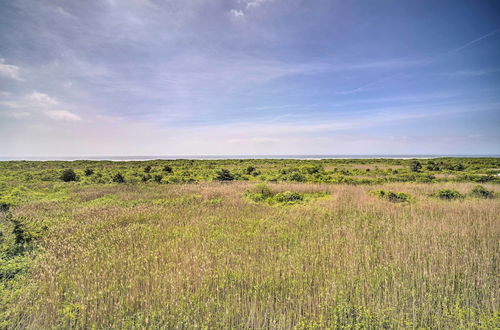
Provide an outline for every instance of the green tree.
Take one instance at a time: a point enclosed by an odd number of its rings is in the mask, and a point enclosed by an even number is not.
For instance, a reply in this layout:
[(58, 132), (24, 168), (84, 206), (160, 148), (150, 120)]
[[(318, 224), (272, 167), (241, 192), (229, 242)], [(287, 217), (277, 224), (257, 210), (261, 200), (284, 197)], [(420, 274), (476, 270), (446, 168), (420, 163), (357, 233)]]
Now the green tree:
[(253, 166), (249, 166), (245, 169), (245, 173), (248, 175), (250, 175), (257, 169)]
[(76, 174), (73, 169), (65, 169), (62, 173), (60, 178), (61, 178), (62, 181), (67, 182), (73, 181), (77, 181), (77, 177)]
[(125, 181), (125, 180), (124, 176), (120, 173), (116, 173), (112, 178), (112, 181), (118, 183), (124, 183)]
[(217, 174), (215, 180), (220, 181), (230, 181), (234, 180), (234, 176), (232, 175), (228, 169), (221, 169)]
[(420, 171), (422, 168), (422, 164), (417, 160), (412, 160), (412, 162), (410, 164), (410, 170), (413, 172), (420, 172)]

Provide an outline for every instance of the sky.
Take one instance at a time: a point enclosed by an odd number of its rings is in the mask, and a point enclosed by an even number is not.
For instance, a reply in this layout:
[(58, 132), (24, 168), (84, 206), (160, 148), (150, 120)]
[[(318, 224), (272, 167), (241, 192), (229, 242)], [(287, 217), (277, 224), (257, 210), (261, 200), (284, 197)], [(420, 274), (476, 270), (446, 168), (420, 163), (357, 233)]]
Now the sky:
[(412, 154), (469, 155), (500, 154), (500, 2), (495, 0), (389, 1), (331, 0), (49, 0), (0, 1), (0, 157), (113, 155), (385, 155)]

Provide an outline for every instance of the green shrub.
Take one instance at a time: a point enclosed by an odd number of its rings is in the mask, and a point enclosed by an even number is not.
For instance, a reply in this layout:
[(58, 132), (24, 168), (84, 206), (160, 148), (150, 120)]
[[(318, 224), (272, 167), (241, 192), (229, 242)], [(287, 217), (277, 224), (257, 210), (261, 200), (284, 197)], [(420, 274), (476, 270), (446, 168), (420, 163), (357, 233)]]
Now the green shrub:
[(10, 207), (10, 204), (6, 202), (1, 202), (0, 200), (0, 212), (5, 212), (9, 211)]
[(87, 176), (91, 176), (94, 172), (94, 170), (92, 169), (85, 169), (84, 173), (86, 177)]
[(162, 183), (161, 182), (163, 178), (163, 176), (161, 175), (154, 175), (154, 181), (158, 183)]
[(417, 160), (412, 160), (412, 162), (410, 164), (410, 170), (413, 172), (419, 172), (422, 168), (422, 167), (421, 163)]
[(440, 199), (445, 200), (449, 200), (460, 199), (464, 197), (464, 196), (457, 191), (452, 189), (442, 189), (435, 193), (434, 196)]
[(228, 169), (221, 169), (217, 174), (215, 180), (220, 181), (230, 181), (234, 180), (234, 176), (232, 175)]
[(269, 200), (269, 198), (265, 199), (261, 193), (256, 193), (248, 191), (245, 194), (246, 197), (255, 202), (261, 202), (265, 200)]
[(303, 171), (304, 170), (307, 174), (315, 174), (320, 172), (324, 170), (323, 169), (322, 166), (318, 165), (314, 165), (312, 166), (304, 167)]
[(426, 167), (428, 171), (440, 171), (440, 167), (439, 164), (435, 163), (435, 162), (431, 160), (428, 162)]
[(76, 181), (77, 181), (77, 178), (76, 174), (73, 169), (65, 169), (62, 173), (60, 179), (65, 182)]
[(245, 193), (246, 197), (250, 199), (255, 202), (259, 202), (267, 200), (267, 201), (271, 201), (273, 196), (273, 194), (270, 188), (264, 183), (259, 183), (254, 186), (252, 190), (247, 190)]
[(499, 178), (491, 175), (483, 175), (485, 176), (480, 176), (475, 180), (478, 182), (482, 183), (487, 182), (491, 182), (499, 180), (497, 179)]
[(488, 190), (479, 184), (472, 189), (471, 194), (474, 197), (487, 199), (489, 198), (493, 198), (494, 196), (494, 192)]
[(412, 198), (411, 197), (410, 195), (402, 192), (396, 192), (380, 190), (378, 190), (373, 192), (375, 195), (388, 201), (394, 203), (410, 202)]
[(293, 202), (303, 201), (304, 197), (300, 194), (295, 192), (285, 191), (286, 192), (279, 193), (274, 196), (274, 198), (277, 202), (284, 203), (295, 203)]
[(404, 202), (408, 202), (410, 200), (410, 196), (408, 194), (401, 192), (389, 192), (386, 197), (388, 201), (396, 203)]
[(245, 173), (248, 175), (250, 175), (257, 169), (253, 166), (249, 166), (245, 169)]
[(124, 176), (120, 173), (117, 173), (112, 177), (112, 181), (116, 183), (124, 183), (125, 181), (125, 180)]
[(166, 165), (166, 166), (163, 167), (163, 171), (166, 173), (173, 173), (173, 170), (171, 166)]
[(269, 186), (264, 183), (260, 183), (256, 185), (255, 186), (254, 188), (256, 192), (261, 194), (263, 198), (267, 198), (272, 197), (273, 194)]
[(151, 172), (152, 166), (149, 165), (144, 167), (144, 172), (146, 173), (150, 173)]
[(289, 181), (304, 182), (305, 180), (305, 176), (298, 172), (294, 172), (290, 174), (289, 173), (288, 180)]
[(287, 191), (274, 194), (271, 190), (270, 187), (263, 183), (258, 183), (260, 184), (255, 185), (252, 190), (247, 190), (244, 195), (251, 200), (255, 202), (266, 202), (270, 204), (282, 203), (283, 204), (293, 204), (301, 202), (305, 200), (305, 195), (317, 197), (325, 195), (325, 193), (317, 193), (303, 194), (295, 192)]

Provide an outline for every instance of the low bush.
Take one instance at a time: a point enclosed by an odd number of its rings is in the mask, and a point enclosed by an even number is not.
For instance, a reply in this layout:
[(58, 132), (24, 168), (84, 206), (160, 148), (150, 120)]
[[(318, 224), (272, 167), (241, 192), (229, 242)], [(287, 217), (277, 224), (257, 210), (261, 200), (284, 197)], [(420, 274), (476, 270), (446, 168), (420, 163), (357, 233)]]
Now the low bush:
[(116, 183), (125, 183), (125, 179), (123, 175), (121, 173), (117, 173), (112, 177), (112, 181)]
[(10, 207), (10, 204), (6, 202), (1, 202), (0, 200), (0, 212), (5, 212), (9, 211)]
[(217, 174), (215, 180), (220, 181), (230, 181), (234, 180), (234, 176), (232, 175), (228, 169), (221, 169)]
[(298, 172), (292, 172), (294, 173), (290, 173), (287, 178), (287, 181), (304, 182), (306, 181), (306, 179), (304, 175)]
[(410, 170), (413, 172), (420, 172), (422, 168), (422, 164), (417, 160), (412, 160), (410, 164)]
[(71, 169), (67, 169), (62, 172), (60, 179), (65, 182), (77, 181), (77, 177), (75, 171)]
[(464, 196), (462, 194), (455, 190), (451, 189), (442, 189), (435, 193), (434, 196), (440, 199), (445, 200), (449, 200), (462, 199)]
[(304, 195), (294, 192), (288, 191), (284, 191), (286, 192), (279, 193), (274, 196), (274, 198), (277, 202), (284, 203), (294, 203), (305, 200), (304, 199)]
[(275, 202), (274, 198), (275, 194), (274, 194), (269, 186), (264, 183), (259, 183), (254, 186), (253, 189), (245, 191), (245, 195), (246, 197), (255, 202), (266, 202), (271, 203), (271, 204)]
[(393, 203), (397, 203), (410, 202), (412, 198), (411, 197), (410, 195), (402, 192), (396, 192), (380, 190), (376, 190), (378, 191), (374, 191), (374, 194), (379, 197)]
[(287, 191), (277, 193), (273, 193), (269, 186), (263, 183), (255, 185), (253, 189), (245, 191), (245, 196), (249, 199), (254, 202), (264, 202), (272, 205), (276, 204), (287, 205), (292, 205), (300, 203), (309, 201), (329, 194), (325, 192), (302, 193)]
[(487, 189), (480, 185), (476, 185), (472, 190), (470, 194), (474, 197), (487, 199), (489, 198), (493, 198), (494, 196), (494, 192), (492, 191), (487, 190)]
[(245, 169), (245, 173), (248, 175), (250, 175), (257, 169), (253, 166), (249, 166)]
[(255, 185), (254, 190), (255, 188), (255, 192), (261, 194), (263, 198), (267, 198), (272, 197), (273, 194), (269, 186), (263, 183), (258, 183), (260, 184)]

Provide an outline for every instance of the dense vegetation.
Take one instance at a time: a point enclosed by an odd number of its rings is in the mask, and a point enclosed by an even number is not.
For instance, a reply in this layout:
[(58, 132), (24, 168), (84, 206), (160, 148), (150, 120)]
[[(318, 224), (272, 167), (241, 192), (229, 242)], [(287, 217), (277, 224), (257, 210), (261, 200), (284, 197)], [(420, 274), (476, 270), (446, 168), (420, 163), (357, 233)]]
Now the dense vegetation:
[(500, 162), (499, 158), (449, 159), (427, 160), (175, 160), (136, 162), (81, 161), (69, 162), (0, 162), (0, 328), (326, 328), (500, 328), (499, 298), (500, 222), (499, 184)]
[(388, 182), (476, 182), (480, 183), (491, 182), (500, 182), (500, 158), (441, 158), (426, 160), (386, 159), (334, 159), (316, 160), (270, 159), (254, 160), (250, 159), (208, 160), (159, 160), (130, 162), (96, 161), (48, 161), (44, 162), (22, 161), (0, 162), (0, 184), (5, 185), (13, 180), (17, 183), (76, 181), (82, 184), (127, 183), (184, 183), (239, 180), (250, 181), (329, 183), (368, 184), (378, 184)]

